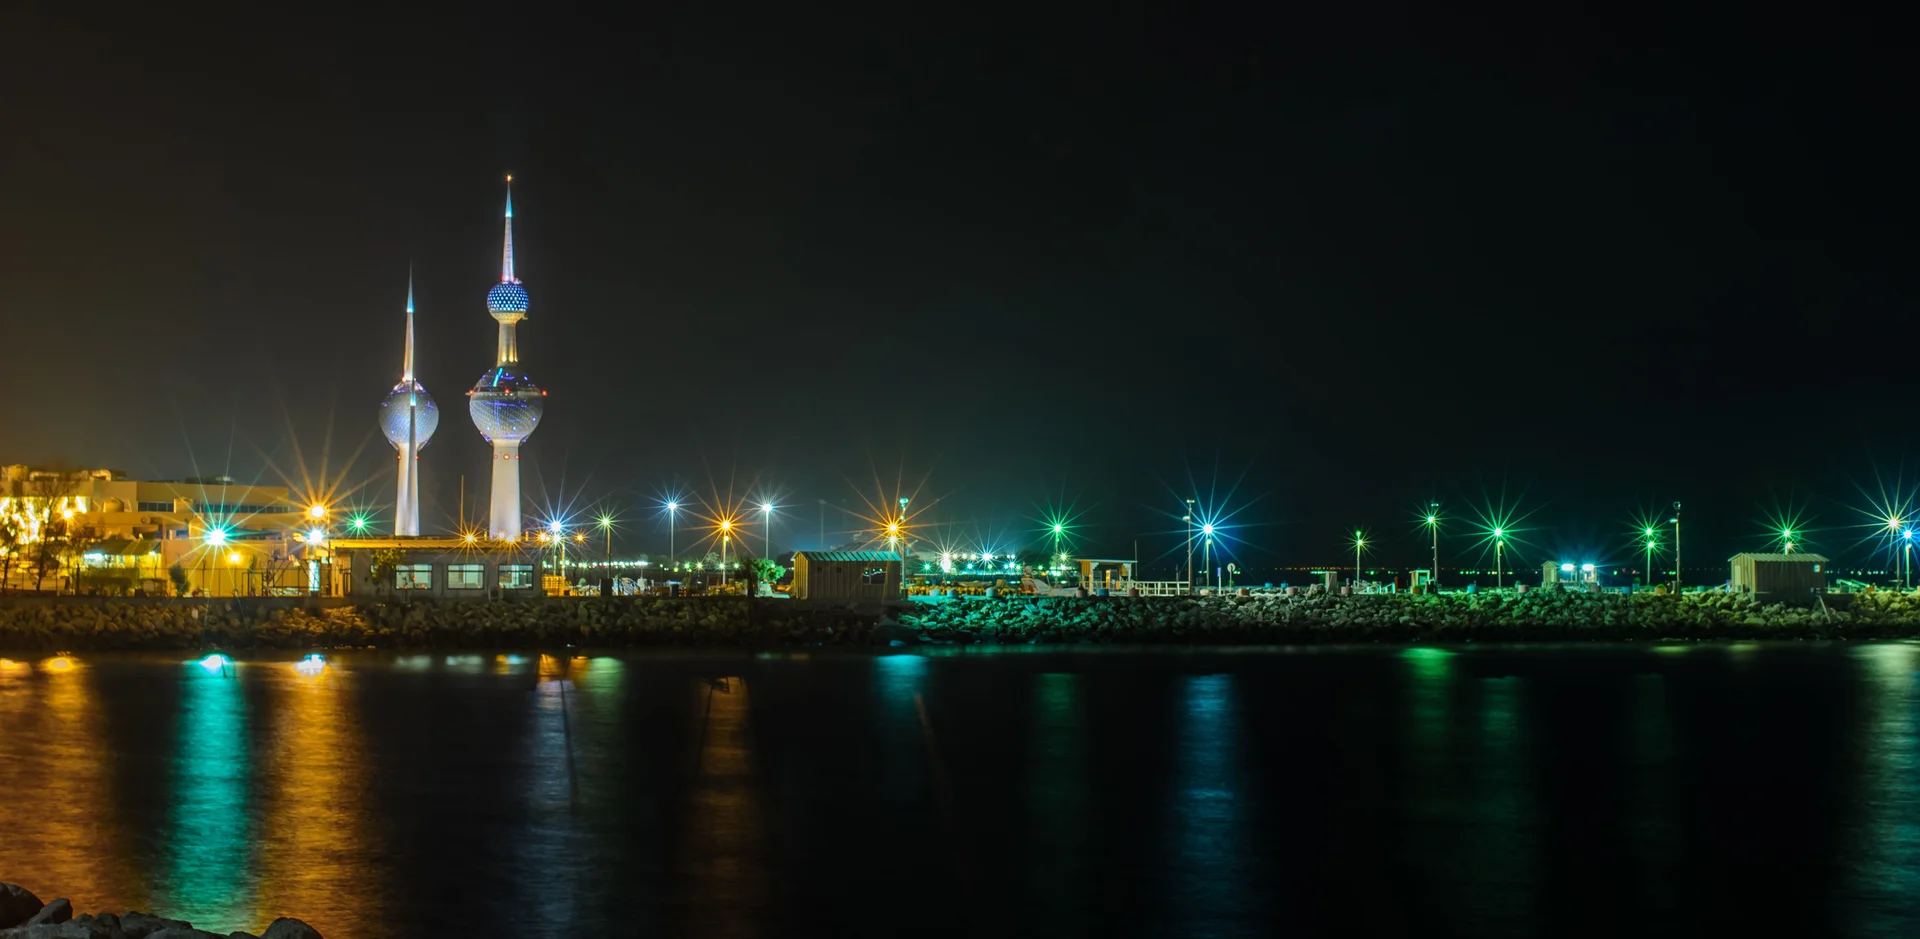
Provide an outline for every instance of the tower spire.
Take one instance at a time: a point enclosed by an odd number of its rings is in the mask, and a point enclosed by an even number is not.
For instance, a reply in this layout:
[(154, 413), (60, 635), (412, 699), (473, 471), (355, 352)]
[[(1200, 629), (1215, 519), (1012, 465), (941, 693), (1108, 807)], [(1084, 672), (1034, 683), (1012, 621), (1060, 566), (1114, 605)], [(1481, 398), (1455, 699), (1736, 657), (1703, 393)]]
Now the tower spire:
[(409, 272), (409, 283), (406, 306), (406, 320), (404, 346), (402, 382), (410, 382), (414, 380), (414, 296), (412, 268), (410, 263)]
[(502, 273), (502, 283), (519, 283), (514, 273), (513, 242), (512, 220), (513, 216), (511, 197), (511, 174), (506, 176), (507, 190), (505, 217), (505, 228)]

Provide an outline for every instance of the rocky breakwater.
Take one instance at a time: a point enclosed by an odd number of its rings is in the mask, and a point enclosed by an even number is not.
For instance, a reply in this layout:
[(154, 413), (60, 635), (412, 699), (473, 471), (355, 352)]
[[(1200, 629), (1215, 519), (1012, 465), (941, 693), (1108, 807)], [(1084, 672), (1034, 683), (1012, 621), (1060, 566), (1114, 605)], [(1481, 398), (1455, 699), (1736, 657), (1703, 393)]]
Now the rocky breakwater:
[(1333, 595), (1314, 589), (1290, 593), (1180, 598), (1093, 598), (1017, 597), (960, 601), (926, 606), (901, 624), (927, 642), (1026, 644), (1064, 642), (1219, 644), (1410, 641), (1535, 641), (1580, 640), (1895, 638), (1920, 636), (1920, 594), (1887, 592), (1831, 596), (1800, 603), (1765, 603), (1723, 592), (1670, 595), (1652, 592), (1626, 594), (1554, 589), (1430, 595), (1397, 594)]
[(0, 604), (0, 650), (50, 651), (367, 648), (522, 648), (572, 645), (609, 647), (794, 646), (862, 644), (872, 640), (875, 617), (841, 609), (799, 607), (790, 601), (739, 597), (686, 598), (616, 597), (515, 600), (434, 600), (308, 605), (296, 600), (42, 601)]
[(322, 939), (319, 932), (298, 919), (277, 918), (261, 933), (236, 932), (221, 934), (193, 928), (190, 923), (138, 912), (89, 914), (75, 915), (70, 901), (63, 898), (44, 903), (31, 892), (17, 885), (0, 883), (0, 939)]

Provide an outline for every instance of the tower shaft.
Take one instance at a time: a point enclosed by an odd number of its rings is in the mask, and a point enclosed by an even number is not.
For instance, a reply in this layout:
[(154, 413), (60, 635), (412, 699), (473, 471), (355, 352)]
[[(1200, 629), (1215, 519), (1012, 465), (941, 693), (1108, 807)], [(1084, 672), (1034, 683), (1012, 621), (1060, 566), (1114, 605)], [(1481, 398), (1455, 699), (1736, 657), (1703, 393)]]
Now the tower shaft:
[(517, 540), (521, 533), (520, 444), (517, 440), (497, 440), (492, 441), (492, 462), (489, 531), (493, 538), (505, 540)]
[(517, 321), (502, 319), (498, 325), (498, 348), (496, 365), (501, 366), (518, 363), (517, 346)]

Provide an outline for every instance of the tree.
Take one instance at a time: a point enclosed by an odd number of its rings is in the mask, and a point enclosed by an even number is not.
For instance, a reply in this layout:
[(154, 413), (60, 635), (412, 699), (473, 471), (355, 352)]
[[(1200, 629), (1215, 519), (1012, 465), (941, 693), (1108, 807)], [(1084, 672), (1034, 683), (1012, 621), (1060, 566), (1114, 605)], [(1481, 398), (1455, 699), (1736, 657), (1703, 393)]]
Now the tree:
[(390, 591), (393, 585), (394, 574), (399, 564), (403, 562), (406, 556), (405, 548), (382, 548), (371, 550), (368, 580), (384, 593)]
[(189, 592), (190, 584), (187, 572), (179, 562), (176, 562), (169, 567), (168, 575), (177, 597), (185, 597)]
[[(766, 593), (771, 593), (773, 585), (786, 575), (788, 569), (766, 558), (754, 558), (745, 565), (746, 572), (755, 585), (766, 585)], [(749, 592), (757, 594), (762, 592), (756, 589)]]
[(24, 532), (16, 514), (9, 512), (0, 518), (0, 593), (4, 593), (11, 585), (11, 572), (17, 552), (24, 541)]

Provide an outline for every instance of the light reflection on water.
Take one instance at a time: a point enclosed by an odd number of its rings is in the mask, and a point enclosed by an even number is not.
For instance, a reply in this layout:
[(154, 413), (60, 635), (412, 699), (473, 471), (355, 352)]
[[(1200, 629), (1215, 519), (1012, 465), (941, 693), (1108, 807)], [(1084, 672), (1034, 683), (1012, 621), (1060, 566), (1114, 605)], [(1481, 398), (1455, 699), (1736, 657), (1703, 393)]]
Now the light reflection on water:
[(170, 914), (205, 929), (223, 932), (253, 928), (255, 814), (249, 777), (254, 753), (249, 748), (247, 704), (237, 672), (266, 666), (246, 666), (209, 672), (197, 661), (180, 665), (181, 695), (171, 767), (171, 801), (167, 828), (162, 838), (166, 861), (153, 893), (171, 898)]
[[(849, 925), (846, 934), (974, 935), (983, 921), (1051, 935), (1083, 934), (1088, 916), (1180, 937), (1268, 934), (1295, 915), (1338, 932), (1531, 936), (1574, 925), (1602, 902), (1648, 930), (1742, 913), (1724, 889), (1821, 907), (1794, 915), (1844, 936), (1920, 936), (1920, 645), (1871, 644), (1828, 648), (1761, 646), (1677, 655), (1657, 649), (1381, 650), (1304, 655), (984, 656), (336, 656), (322, 664), (248, 660), (210, 671), (197, 658), (13, 657), (0, 665), (0, 875), (90, 909), (152, 907), (217, 930), (258, 929), (277, 914), (308, 917), (332, 938), (443, 933), (452, 914), (522, 935), (782, 935), (794, 921)], [(1728, 732), (1756, 695), (1818, 720), (1789, 734)], [(1831, 792), (1831, 813), (1771, 795)], [(1699, 790), (1701, 777), (1744, 790), (1738, 804)]]

